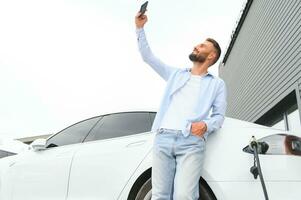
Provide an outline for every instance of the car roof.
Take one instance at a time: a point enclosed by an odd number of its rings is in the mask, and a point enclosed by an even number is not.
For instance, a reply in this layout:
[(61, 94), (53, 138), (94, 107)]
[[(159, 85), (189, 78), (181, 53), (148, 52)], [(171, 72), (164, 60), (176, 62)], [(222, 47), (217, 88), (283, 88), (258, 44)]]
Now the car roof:
[(134, 112), (157, 112), (158, 109), (154, 107), (131, 107), (129, 108), (124, 107), (120, 108), (113, 108), (102, 110), (103, 111), (99, 114), (102, 115), (113, 114), (117, 113)]

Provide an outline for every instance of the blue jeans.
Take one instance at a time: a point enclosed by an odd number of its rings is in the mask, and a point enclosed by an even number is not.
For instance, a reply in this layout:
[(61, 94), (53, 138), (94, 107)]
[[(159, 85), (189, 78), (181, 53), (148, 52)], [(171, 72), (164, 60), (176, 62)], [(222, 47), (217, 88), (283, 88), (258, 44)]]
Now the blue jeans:
[(203, 137), (197, 136), (191, 134), (185, 138), (181, 132), (181, 130), (176, 130), (160, 128), (156, 134), (154, 141), (153, 148), (152, 175), (152, 196), (151, 200), (197, 200), (199, 197), (199, 181), (201, 174), (205, 149), (205, 141)]

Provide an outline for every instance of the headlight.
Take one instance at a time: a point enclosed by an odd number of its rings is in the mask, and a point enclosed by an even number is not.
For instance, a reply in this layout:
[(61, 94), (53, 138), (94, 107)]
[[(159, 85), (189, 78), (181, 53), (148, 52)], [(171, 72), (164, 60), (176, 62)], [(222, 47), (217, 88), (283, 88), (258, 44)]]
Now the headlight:
[[(301, 156), (301, 138), (293, 135), (283, 134), (273, 134), (275, 135), (270, 135), (257, 140), (259, 147), (258, 153), (262, 154), (273, 155), (292, 155)], [(248, 145), (242, 149), (244, 150), (242, 151), (253, 154), (253, 152), (252, 148)]]

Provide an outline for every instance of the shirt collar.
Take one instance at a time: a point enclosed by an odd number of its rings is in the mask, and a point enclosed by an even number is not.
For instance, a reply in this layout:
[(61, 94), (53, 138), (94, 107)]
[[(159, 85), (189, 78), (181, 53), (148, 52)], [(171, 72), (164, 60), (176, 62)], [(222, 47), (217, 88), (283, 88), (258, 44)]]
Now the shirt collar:
[[(213, 76), (211, 72), (208, 71), (204, 76), (211, 75), (209, 76)], [(191, 71), (192, 68), (186, 68), (187, 73), (188, 72), (192, 72)]]

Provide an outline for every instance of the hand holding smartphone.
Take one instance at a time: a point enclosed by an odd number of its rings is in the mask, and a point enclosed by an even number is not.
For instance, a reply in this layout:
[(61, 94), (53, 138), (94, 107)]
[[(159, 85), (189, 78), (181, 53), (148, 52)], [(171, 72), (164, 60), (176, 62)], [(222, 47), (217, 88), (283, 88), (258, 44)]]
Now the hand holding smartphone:
[(146, 11), (148, 3), (148, 1), (147, 1), (141, 5), (140, 9), (139, 13), (140, 11), (140, 15), (137, 17), (141, 17)]
[(135, 17), (135, 20), (136, 28), (140, 28), (144, 27), (144, 26), (147, 21), (147, 17), (148, 16), (144, 15), (147, 9), (148, 1), (146, 1), (146, 2), (142, 4), (140, 10)]

